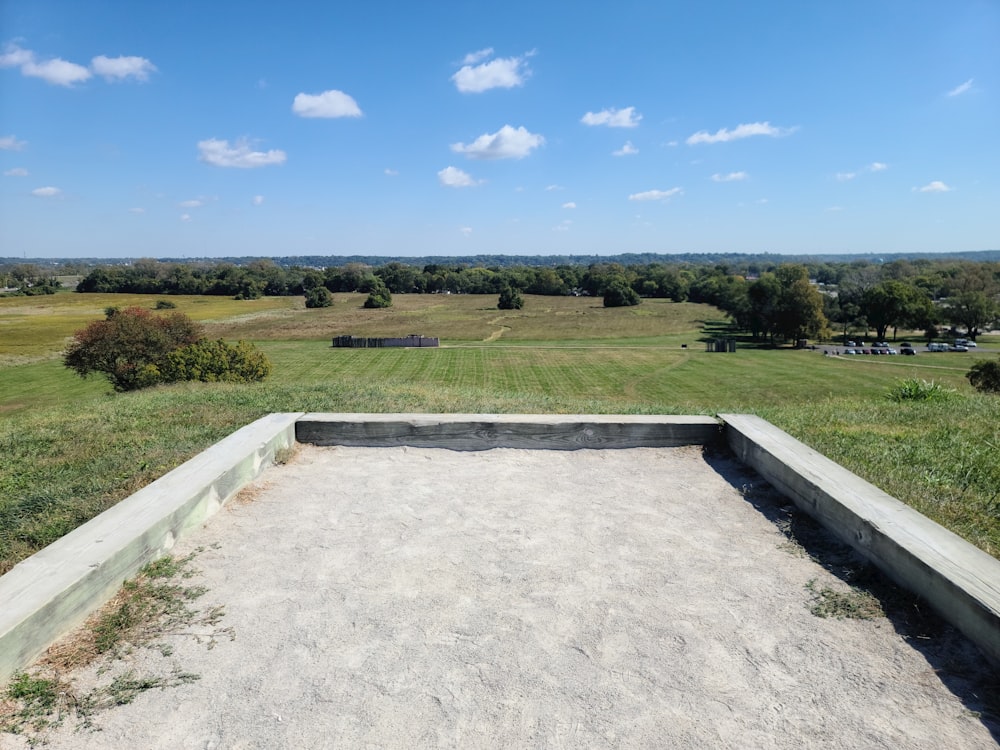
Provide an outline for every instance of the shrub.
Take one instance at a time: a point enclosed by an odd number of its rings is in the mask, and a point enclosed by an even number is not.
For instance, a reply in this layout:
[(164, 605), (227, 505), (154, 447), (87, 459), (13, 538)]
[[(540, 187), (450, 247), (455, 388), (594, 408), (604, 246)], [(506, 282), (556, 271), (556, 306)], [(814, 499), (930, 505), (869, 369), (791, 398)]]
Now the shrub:
[(264, 379), (270, 374), (271, 366), (266, 356), (250, 343), (241, 340), (233, 347), (221, 339), (214, 341), (202, 340), (174, 350), (168, 354), (161, 368), (162, 382), (192, 381), (213, 382), (256, 382)]
[(93, 322), (83, 329), (76, 332), (63, 357), (64, 365), (85, 378), (94, 371), (104, 374), (116, 391), (129, 391), (155, 384), (161, 380), (160, 368), (169, 353), (175, 349), (198, 341), (201, 337), (201, 328), (189, 318), (179, 312), (159, 317), (144, 308), (131, 307), (122, 310), (107, 308), (105, 320)]
[(161, 299), (156, 302), (154, 309), (159, 310), (174, 309), (178, 306), (174, 302), (169, 300)]
[(915, 378), (902, 379), (888, 392), (887, 396), (890, 400), (898, 402), (909, 401), (923, 401), (928, 402), (943, 401), (952, 397), (957, 393), (952, 389), (946, 388), (939, 383)]
[(306, 308), (322, 308), (332, 306), (333, 302), (332, 294), (323, 286), (316, 286), (308, 290), (305, 295), (305, 304)]
[(500, 292), (497, 308), (503, 310), (522, 309), (524, 305), (524, 300), (519, 291), (509, 286), (505, 286)]
[(641, 303), (641, 299), (638, 294), (628, 283), (624, 278), (618, 277), (611, 281), (605, 291), (603, 301), (604, 307), (634, 306)]
[(391, 294), (380, 278), (374, 276), (375, 280), (372, 284), (371, 290), (368, 297), (364, 303), (364, 308), (386, 308), (392, 306), (392, 301)]
[(985, 393), (989, 393), (1000, 394), (1000, 359), (995, 360), (980, 360), (973, 364), (966, 377), (977, 391)]

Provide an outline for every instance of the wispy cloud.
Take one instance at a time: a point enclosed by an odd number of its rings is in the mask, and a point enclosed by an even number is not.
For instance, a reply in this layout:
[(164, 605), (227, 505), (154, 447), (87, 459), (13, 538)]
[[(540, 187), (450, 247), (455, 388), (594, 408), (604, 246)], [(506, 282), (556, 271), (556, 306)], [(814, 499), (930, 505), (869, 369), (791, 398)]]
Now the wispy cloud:
[(383, 171), (385, 175), (390, 176), (397, 176), (400, 174), (397, 170), (389, 168), (385, 168)]
[(17, 167), (4, 171), (4, 176), (13, 177), (25, 177), (29, 175), (28, 169)]
[(451, 78), (459, 92), (466, 93), (479, 93), (496, 88), (512, 88), (522, 86), (531, 73), (526, 61), (533, 53), (513, 57), (492, 59), (487, 62), (480, 62), (493, 55), (493, 48), (488, 48), (466, 55), (462, 66)]
[(544, 144), (545, 140), (541, 135), (531, 133), (522, 126), (516, 129), (506, 124), (497, 133), (480, 135), (476, 140), (469, 144), (457, 143), (451, 145), (451, 150), (456, 153), (461, 153), (471, 159), (484, 160), (506, 159), (510, 158), (521, 159), (529, 155), (532, 150)]
[(494, 54), (494, 49), (489, 47), (467, 54), (462, 61), (462, 65), (474, 65), (490, 57)]
[(971, 78), (947, 92), (947, 97), (955, 97), (966, 93), (972, 90), (974, 79)]
[(204, 205), (204, 201), (199, 199), (183, 200), (178, 205), (178, 207), (185, 208), (195, 208), (200, 207)]
[(317, 95), (300, 93), (295, 96), (292, 107), (293, 113), (306, 118), (327, 118), (362, 117), (362, 112), (356, 102), (350, 95), (338, 90), (328, 90)]
[(773, 126), (768, 122), (743, 123), (731, 130), (724, 127), (712, 134), (705, 131), (700, 131), (688, 137), (686, 141), (687, 145), (722, 143), (757, 136), (782, 137), (797, 131), (797, 127), (786, 128)]
[(146, 209), (141, 207), (134, 207), (128, 209), (129, 213), (136, 215), (141, 215), (146, 213)]
[(143, 82), (148, 80), (150, 73), (156, 72), (157, 68), (146, 58), (135, 56), (122, 56), (111, 58), (101, 55), (93, 58), (91, 62), (92, 71), (110, 81), (123, 81), (130, 78)]
[(835, 174), (835, 179), (842, 182), (852, 180), (864, 173), (875, 173), (887, 170), (889, 166), (885, 163), (879, 162), (873, 162), (857, 171), (843, 172), (839, 172)]
[(643, 116), (635, 112), (635, 107), (631, 106), (620, 110), (613, 108), (604, 109), (599, 112), (588, 112), (581, 118), (581, 122), (589, 126), (601, 126), (627, 128), (636, 128)]
[(577, 208), (577, 204), (575, 202), (571, 201), (569, 202), (563, 203), (561, 207), (565, 209), (575, 209)]
[(230, 145), (229, 140), (213, 139), (198, 141), (199, 160), (214, 166), (230, 168), (253, 168), (284, 164), (287, 158), (286, 154), (283, 150), (253, 151), (249, 140), (244, 138), (238, 139), (235, 144)]
[(749, 176), (745, 171), (737, 171), (725, 174), (717, 173), (712, 175), (711, 179), (716, 182), (730, 182), (746, 180)]
[(626, 143), (619, 149), (612, 152), (613, 156), (619, 157), (638, 154), (639, 150), (633, 145), (631, 141), (626, 141)]
[(548, 192), (560, 191), (565, 189), (564, 187), (557, 184), (550, 184), (544, 189)]
[(251, 201), (253, 206), (260, 206), (264, 203), (265, 199), (263, 195), (254, 195)]
[(953, 191), (955, 189), (940, 181), (936, 180), (920, 187), (915, 187), (911, 190), (915, 192), (928, 193), (937, 193)]
[(20, 141), (13, 135), (0, 137), (0, 150), (5, 150), (20, 151), (27, 145), (27, 141)]
[(628, 200), (641, 202), (648, 201), (666, 201), (675, 196), (683, 194), (683, 189), (679, 187), (675, 187), (667, 190), (651, 190), (628, 195)]
[(466, 226), (462, 226), (464, 227), (460, 227), (458, 231), (464, 235), (464, 236), (469, 237), (473, 232), (473, 228)]
[(37, 188), (31, 191), (33, 196), (45, 198), (57, 197), (62, 194), (62, 190), (56, 187), (47, 186)]
[(440, 184), (444, 186), (456, 188), (471, 187), (476, 186), (483, 181), (474, 179), (472, 176), (460, 169), (452, 166), (448, 166), (437, 173)]

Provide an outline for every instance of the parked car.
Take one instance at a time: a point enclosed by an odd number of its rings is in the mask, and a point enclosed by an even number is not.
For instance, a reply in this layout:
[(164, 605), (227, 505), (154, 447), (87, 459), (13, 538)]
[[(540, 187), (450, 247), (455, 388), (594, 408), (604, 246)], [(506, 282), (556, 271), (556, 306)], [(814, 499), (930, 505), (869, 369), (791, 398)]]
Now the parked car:
[(968, 347), (960, 345), (951, 345), (947, 350), (951, 352), (967, 352), (969, 351)]
[(959, 338), (955, 340), (955, 346), (963, 346), (967, 348), (976, 348), (977, 346), (976, 342), (963, 338)]
[(943, 343), (933, 342), (927, 345), (928, 351), (933, 352), (944, 352), (948, 351), (948, 345)]
[(917, 352), (913, 347), (905, 344), (900, 347), (900, 354), (902, 355), (915, 356)]

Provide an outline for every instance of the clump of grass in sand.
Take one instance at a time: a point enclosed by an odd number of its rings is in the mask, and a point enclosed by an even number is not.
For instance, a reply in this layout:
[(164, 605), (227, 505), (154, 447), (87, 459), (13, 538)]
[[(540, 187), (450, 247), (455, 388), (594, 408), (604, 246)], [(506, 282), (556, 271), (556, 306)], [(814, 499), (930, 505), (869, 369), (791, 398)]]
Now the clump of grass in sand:
[(131, 702), (139, 693), (156, 688), (163, 689), (196, 681), (199, 676), (174, 666), (165, 674), (138, 674), (131, 669), (106, 678), (104, 683), (85, 691), (74, 688), (73, 672), (106, 659), (108, 663), (98, 671), (102, 674), (110, 672), (113, 664), (136, 649), (152, 648), (165, 657), (172, 653), (172, 646), (164, 640), (171, 636), (191, 636), (213, 647), (221, 636), (234, 637), (231, 630), (216, 627), (224, 612), (222, 607), (197, 608), (193, 603), (206, 592), (205, 588), (185, 583), (195, 572), (191, 565), (193, 554), (180, 558), (167, 556), (147, 564), (135, 577), (125, 582), (117, 595), (89, 619), (82, 628), (50, 648), (34, 667), (16, 674), (0, 695), (0, 732), (24, 735), (31, 745), (44, 744), (47, 732), (69, 717), (75, 717), (81, 727), (93, 727), (93, 717), (99, 711)]

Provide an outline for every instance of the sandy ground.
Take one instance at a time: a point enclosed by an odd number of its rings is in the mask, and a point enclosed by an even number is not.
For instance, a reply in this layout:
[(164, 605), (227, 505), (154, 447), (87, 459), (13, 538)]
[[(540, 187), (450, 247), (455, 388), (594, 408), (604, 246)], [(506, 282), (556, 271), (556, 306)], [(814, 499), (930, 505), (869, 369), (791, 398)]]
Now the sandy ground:
[[(943, 682), (941, 659), (970, 658), (965, 641), (928, 647), (903, 637), (891, 620), (822, 620), (809, 612), (808, 582), (846, 589), (841, 580), (789, 544), (774, 522), (785, 501), (745, 489), (758, 480), (725, 457), (704, 456), (700, 449), (454, 452), (440, 449), (303, 448), (292, 463), (269, 471), (251, 500), (231, 505), (175, 552), (204, 547), (196, 559), (205, 605), (222, 604), (236, 640), (221, 639), (211, 651), (193, 638), (177, 638), (171, 657), (141, 651), (112, 665), (113, 671), (180, 668), (201, 675), (191, 684), (143, 693), (132, 703), (98, 715), (99, 732), (76, 731), (71, 721), (48, 736), (51, 748), (300, 748), (371, 747), (993, 748), (997, 740), (974, 713), (959, 681)], [(23, 748), (23, 740), (2, 734), (0, 744)], [(93, 669), (78, 678), (82, 686), (97, 674)]]

